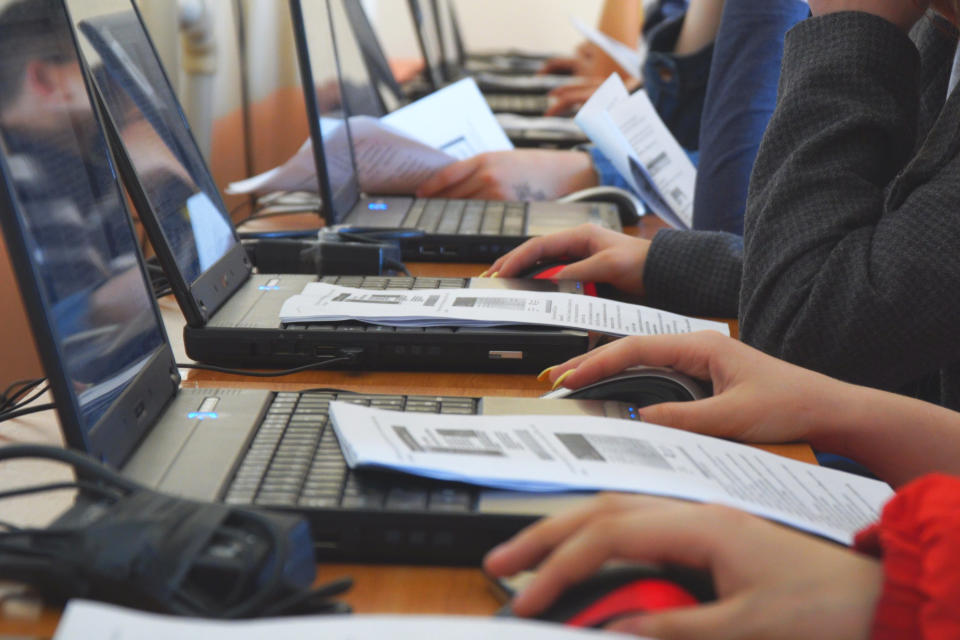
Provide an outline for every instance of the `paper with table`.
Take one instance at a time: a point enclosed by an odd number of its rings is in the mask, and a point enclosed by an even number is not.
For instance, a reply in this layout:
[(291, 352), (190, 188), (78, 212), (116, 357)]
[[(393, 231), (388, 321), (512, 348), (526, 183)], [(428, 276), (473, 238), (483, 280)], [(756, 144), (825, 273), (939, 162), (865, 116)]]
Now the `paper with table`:
[[(653, 211), (671, 226), (688, 229), (692, 227), (693, 203), (696, 178), (696, 169), (683, 149), (677, 142), (657, 113), (645, 91), (641, 90), (630, 95), (619, 76), (613, 73), (579, 111), (575, 118), (576, 122), (590, 139), (610, 160), (619, 173), (636, 191)], [(639, 171), (631, 169), (631, 158), (637, 164)]]
[(738, 443), (631, 420), (578, 416), (455, 416), (386, 411), (334, 401), (329, 412), (348, 466), (386, 468), (438, 479), (466, 482), (500, 489), (541, 492), (609, 490), (652, 494), (732, 506), (849, 545), (855, 532), (877, 519), (881, 507), (894, 493), (886, 483), (789, 459)]
[(616, 336), (671, 334), (710, 329), (730, 335), (727, 323), (697, 319), (638, 305), (571, 293), (489, 289), (447, 289), (374, 291), (315, 282), (307, 284), (301, 293), (286, 300), (281, 308), (280, 318), (283, 323), (332, 322), (351, 320), (394, 326), (493, 326), (523, 324), (543, 325), (602, 332)]
[(493, 637), (502, 640), (583, 640), (599, 637), (598, 633), (611, 640), (632, 638), (638, 640), (637, 636), (564, 627), (556, 624), (509, 618), (458, 616), (373, 615), (327, 616), (302, 616), (247, 620), (218, 620), (180, 617), (139, 611), (91, 601), (73, 600), (68, 603), (53, 640), (87, 640), (92, 637), (123, 640), (260, 640), (267, 637), (289, 640), (419, 640), (430, 637), (461, 640), (486, 640)]
[[(410, 194), (422, 182), (438, 170), (453, 162), (484, 152), (513, 149), (512, 144), (472, 79), (464, 79), (379, 119), (366, 116), (350, 117), (350, 133), (360, 188), (367, 193)], [(259, 175), (229, 185), (227, 192), (232, 194), (279, 191), (318, 190), (312, 142), (308, 139), (291, 159), (282, 165)], [(321, 122), (321, 134), (325, 139), (327, 169), (334, 174), (333, 181), (340, 184), (353, 169), (350, 164), (346, 131), (340, 119), (324, 118)]]

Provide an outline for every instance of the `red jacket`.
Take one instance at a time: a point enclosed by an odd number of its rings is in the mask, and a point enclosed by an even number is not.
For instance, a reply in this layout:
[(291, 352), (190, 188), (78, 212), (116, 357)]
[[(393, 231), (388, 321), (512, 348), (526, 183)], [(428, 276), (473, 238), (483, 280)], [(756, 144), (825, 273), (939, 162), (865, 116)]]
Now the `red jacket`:
[(856, 535), (855, 546), (858, 550), (882, 557), (885, 571), (885, 582), (874, 621), (872, 640), (960, 640), (960, 478), (933, 473), (907, 485), (885, 506), (880, 521)]

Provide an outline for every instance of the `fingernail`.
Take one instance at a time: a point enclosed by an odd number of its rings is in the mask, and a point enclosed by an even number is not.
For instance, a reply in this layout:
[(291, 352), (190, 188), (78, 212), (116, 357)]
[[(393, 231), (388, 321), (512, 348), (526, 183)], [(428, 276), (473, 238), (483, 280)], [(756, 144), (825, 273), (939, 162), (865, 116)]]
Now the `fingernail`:
[(552, 366), (545, 369), (537, 375), (537, 380), (542, 382), (548, 378), (549, 374), (552, 370), (556, 368), (556, 366)]
[(497, 271), (490, 275), (489, 277), (493, 278), (497, 278), (499, 273), (499, 271)]
[(565, 379), (575, 371), (575, 369), (570, 369), (562, 374), (554, 383), (551, 390), (555, 390), (560, 387), (560, 386)]
[(489, 270), (485, 270), (477, 277), (482, 277), (480, 278), (487, 277), (487, 275)]

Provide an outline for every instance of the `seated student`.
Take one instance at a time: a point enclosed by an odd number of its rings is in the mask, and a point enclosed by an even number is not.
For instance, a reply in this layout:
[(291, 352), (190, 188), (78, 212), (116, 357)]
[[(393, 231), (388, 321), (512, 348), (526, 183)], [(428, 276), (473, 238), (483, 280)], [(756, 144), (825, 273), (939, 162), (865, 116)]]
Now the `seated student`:
[[(742, 233), (742, 220), (748, 179), (760, 138), (775, 104), (784, 32), (809, 13), (805, 0), (771, 0), (765, 4), (741, 0), (694, 0), (687, 14), (662, 21), (650, 37), (652, 50), (646, 62), (647, 90), (662, 117), (684, 146), (699, 150), (700, 167), (694, 211), (694, 228)], [(481, 155), (448, 168), (423, 185), (420, 193), (433, 196), (503, 198), (538, 197), (553, 198), (600, 183), (630, 188), (606, 157), (594, 147), (586, 152), (526, 150)], [(715, 32), (718, 44), (715, 56), (712, 42)]]
[(712, 575), (718, 599), (713, 603), (616, 621), (610, 628), (655, 638), (900, 639), (960, 638), (960, 414), (911, 398), (848, 384), (777, 360), (732, 339), (708, 331), (695, 334), (622, 339), (555, 368), (549, 377), (576, 388), (630, 364), (665, 365), (713, 382), (715, 395), (702, 401), (654, 405), (641, 410), (646, 421), (748, 442), (806, 442), (856, 458), (897, 489), (877, 523), (858, 534), (852, 551), (726, 507), (699, 505), (658, 498), (614, 495), (602, 496), (583, 508), (539, 522), (489, 553), (484, 564), (488, 572), (499, 577), (540, 564), (536, 578), (513, 603), (518, 615), (536, 614), (566, 587), (590, 575), (608, 560), (618, 559), (689, 566)]
[(954, 291), (960, 272), (954, 249), (960, 243), (957, 213), (960, 209), (960, 98), (950, 82), (957, 45), (953, 2), (938, 1), (929, 15), (913, 0), (857, 0), (858, 11), (846, 11), (842, 0), (811, 0), (814, 17), (791, 30), (786, 41), (778, 105), (768, 127), (752, 174), (743, 239), (723, 233), (660, 231), (651, 242), (584, 229), (532, 240), (497, 261), (490, 271), (513, 276), (537, 260), (565, 257), (576, 262), (559, 273), (560, 277), (609, 282), (646, 297), (646, 302), (682, 313), (712, 316), (740, 316), (740, 338), (768, 353), (851, 382), (906, 393), (960, 409), (960, 360), (954, 319), (960, 312), (960, 300)]

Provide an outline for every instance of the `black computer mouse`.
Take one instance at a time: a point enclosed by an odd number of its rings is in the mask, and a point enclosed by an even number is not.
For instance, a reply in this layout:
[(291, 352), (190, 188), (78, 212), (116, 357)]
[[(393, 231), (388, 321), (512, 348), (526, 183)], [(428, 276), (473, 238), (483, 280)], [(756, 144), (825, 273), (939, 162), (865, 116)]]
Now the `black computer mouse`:
[(698, 400), (710, 396), (712, 392), (709, 384), (694, 379), (673, 369), (662, 367), (637, 366), (626, 369), (619, 373), (575, 390), (561, 388), (546, 394), (541, 398), (548, 399), (586, 399), (619, 401), (642, 407), (663, 402)]
[[(639, 614), (698, 604), (716, 599), (712, 581), (707, 574), (679, 567), (618, 566), (602, 569), (591, 577), (569, 588), (547, 609), (535, 617), (539, 620), (553, 622), (576, 627), (601, 628), (621, 618)], [(508, 604), (497, 615), (514, 615)]]

